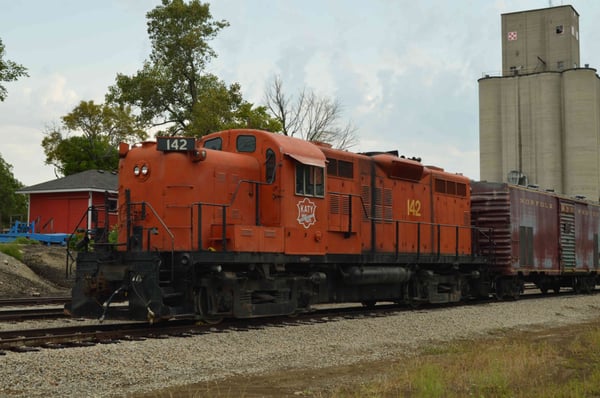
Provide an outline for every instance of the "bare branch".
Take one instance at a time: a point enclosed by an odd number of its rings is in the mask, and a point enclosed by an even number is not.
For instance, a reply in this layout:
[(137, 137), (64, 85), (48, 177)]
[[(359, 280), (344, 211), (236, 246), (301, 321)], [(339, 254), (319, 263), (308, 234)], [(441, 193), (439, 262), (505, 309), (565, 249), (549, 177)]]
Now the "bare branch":
[(265, 91), (266, 108), (274, 118), (278, 119), (282, 126), (282, 134), (290, 136), (295, 136), (310, 141), (318, 141), (328, 143), (340, 149), (348, 149), (357, 143), (357, 132), (350, 122), (344, 127), (339, 127), (338, 123), (342, 115), (342, 107), (338, 100), (327, 97), (321, 97), (305, 87), (299, 92), (295, 100), (291, 97), (286, 95), (283, 89), (283, 82), (279, 76), (275, 76)]

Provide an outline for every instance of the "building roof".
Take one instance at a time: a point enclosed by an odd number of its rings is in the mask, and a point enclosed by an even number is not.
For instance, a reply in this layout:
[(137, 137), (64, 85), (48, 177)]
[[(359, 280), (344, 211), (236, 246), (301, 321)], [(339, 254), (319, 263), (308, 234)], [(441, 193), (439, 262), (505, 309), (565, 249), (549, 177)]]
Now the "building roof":
[(525, 10), (521, 11), (511, 12), (500, 14), (503, 15), (517, 14), (528, 13), (537, 13), (541, 11), (545, 11), (544, 12), (548, 10), (562, 8), (567, 7), (569, 8), (579, 16), (581, 16), (580, 15), (572, 5), (561, 5), (559, 6), (547, 7), (535, 9)]
[(117, 193), (118, 185), (118, 176), (116, 172), (111, 172), (100, 170), (89, 170), (78, 173), (54, 180), (23, 188), (17, 191), (17, 193), (25, 194), (42, 193), (77, 192), (91, 192), (89, 191), (102, 192)]

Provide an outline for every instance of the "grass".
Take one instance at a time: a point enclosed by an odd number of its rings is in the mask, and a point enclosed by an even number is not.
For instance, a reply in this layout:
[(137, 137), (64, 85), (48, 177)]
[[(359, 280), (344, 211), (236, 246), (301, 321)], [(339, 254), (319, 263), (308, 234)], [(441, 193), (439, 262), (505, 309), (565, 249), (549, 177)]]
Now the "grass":
[(1, 252), (18, 260), (21, 261), (23, 260), (23, 254), (21, 250), (20, 249), (20, 245), (19, 245), (12, 243), (7, 243), (5, 244), (0, 244), (0, 252)]
[(8, 243), (4, 243), (0, 244), (0, 252), (12, 257), (20, 261), (23, 261), (23, 254), (20, 248), (22, 244), (40, 244), (40, 242), (35, 240), (31, 240), (24, 237), (17, 237), (14, 242)]
[(334, 398), (363, 397), (551, 397), (600, 397), (600, 328), (598, 324), (586, 324), (557, 329), (553, 332), (519, 333), (489, 340), (456, 342), (430, 349), (418, 357), (401, 362), (376, 380), (361, 385), (341, 388), (331, 393), (318, 396)]
[(293, 396), (323, 398), (436, 398), (440, 397), (509, 398), (541, 397), (548, 398), (571, 398), (600, 397), (600, 320), (592, 322), (532, 331), (497, 331), (486, 338), (442, 343), (427, 348), (416, 356), (396, 358), (393, 362), (370, 363), (359, 366), (343, 366), (336, 370), (298, 371), (284, 372), (215, 382), (204, 385), (186, 386), (140, 395), (146, 398), (170, 398), (175, 396), (190, 398), (217, 397), (221, 398), (242, 397), (289, 397)]

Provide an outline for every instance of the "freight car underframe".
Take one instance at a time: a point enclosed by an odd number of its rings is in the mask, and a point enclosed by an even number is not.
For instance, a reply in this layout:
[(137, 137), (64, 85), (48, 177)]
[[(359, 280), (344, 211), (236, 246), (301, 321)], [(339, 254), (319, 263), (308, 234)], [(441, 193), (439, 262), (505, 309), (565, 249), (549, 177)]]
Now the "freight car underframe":
[(587, 294), (592, 292), (598, 282), (598, 276), (596, 271), (568, 269), (560, 272), (556, 271), (550, 272), (527, 269), (520, 271), (513, 270), (512, 274), (507, 275), (506, 269), (502, 268), (496, 269), (492, 267), (489, 274), (494, 275), (492, 290), (497, 298), (501, 299), (518, 298), (524, 291), (526, 283), (534, 284), (543, 294), (547, 294), (551, 290), (558, 294), (561, 288), (570, 288), (577, 294), (583, 293)]
[(146, 252), (95, 251), (78, 253), (76, 278), (70, 310), (74, 316), (101, 317), (110, 316), (109, 303), (128, 300), (129, 317), (133, 319), (153, 321), (175, 318), (195, 318), (209, 321), (226, 317), (247, 318), (265, 316), (288, 315), (311, 310), (311, 305), (323, 303), (359, 302), (369, 306), (379, 301), (389, 301), (414, 305), (424, 302), (435, 303), (457, 302), (470, 297), (489, 297), (491, 283), (481, 256), (438, 256), (382, 254), (307, 256), (291, 256), (282, 254), (214, 252)]

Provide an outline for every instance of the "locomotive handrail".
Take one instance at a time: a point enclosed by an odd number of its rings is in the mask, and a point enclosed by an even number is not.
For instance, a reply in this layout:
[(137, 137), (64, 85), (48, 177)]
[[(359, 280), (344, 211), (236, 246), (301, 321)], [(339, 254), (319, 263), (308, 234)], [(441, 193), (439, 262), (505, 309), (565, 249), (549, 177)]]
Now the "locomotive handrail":
[[(70, 246), (70, 242), (73, 237), (76, 233), (82, 221), (86, 218), (90, 211), (90, 207), (88, 207), (82, 216), (72, 232), (67, 239), (67, 243), (66, 247), (67, 254), (66, 259), (65, 278), (69, 278), (71, 271), (71, 264), (68, 259), (71, 259), (73, 263), (75, 260), (71, 253)], [(87, 232), (88, 232), (86, 227), (86, 233), (84, 237), (84, 241), (88, 239)]]
[(394, 222), (396, 226), (395, 236), (396, 242), (396, 256), (399, 257), (399, 243), (400, 237), (399, 226), (400, 224), (409, 225), (417, 225), (417, 258), (420, 257), (421, 230), (421, 226), (429, 226), (435, 228), (437, 231), (437, 257), (441, 256), (441, 228), (450, 228), (455, 229), (455, 256), (459, 257), (459, 248), (458, 246), (460, 230), (469, 230), (471, 231), (475, 228), (471, 226), (463, 226), (456, 224), (447, 224), (426, 222), (406, 220), (388, 220), (381, 218), (375, 219), (390, 222)]
[[(108, 207), (105, 205), (92, 205), (87, 207), (85, 211), (73, 230), (69, 235), (67, 239), (66, 251), (67, 253), (66, 260), (65, 277), (68, 279), (72, 271), (71, 266), (75, 260), (72, 254), (72, 251), (69, 243), (80, 229), (80, 224), (95, 211), (105, 209), (105, 216), (104, 223), (105, 221), (104, 233), (106, 236), (109, 224), (108, 213)], [(77, 244), (77, 248), (87, 251), (89, 242), (90, 242), (89, 235), (92, 230), (86, 226), (84, 236), (82, 241)], [(100, 242), (94, 242), (94, 245), (100, 245)]]
[[(170, 260), (171, 268), (171, 281), (175, 280), (174, 279), (174, 245), (175, 237), (174, 235), (150, 203), (145, 201), (140, 202), (129, 202), (128, 205), (129, 207), (137, 205), (148, 206), (154, 215), (161, 225), (171, 238), (171, 262)], [(149, 251), (150, 249), (150, 234), (148, 234), (147, 243)], [(129, 235), (129, 230), (126, 234)], [(142, 246), (143, 249), (143, 243)]]
[(349, 198), (356, 197), (360, 199), (361, 206), (363, 210), (363, 215), (370, 219), (370, 217), (365, 206), (362, 195), (344, 192), (328, 191), (327, 193), (331, 195), (331, 194), (343, 196), (348, 196)]
[(345, 233), (348, 238), (352, 233), (352, 197), (358, 197), (363, 211), (363, 216), (369, 220), (373, 219), (369, 215), (363, 199), (361, 195), (349, 193), (331, 191), (327, 191), (328, 195), (332, 195), (347, 196), (349, 200), (348, 207), (349, 210), (348, 215), (348, 229)]
[[(222, 209), (222, 234), (221, 238), (223, 247), (223, 251), (227, 251), (227, 240), (226, 235), (227, 227), (226, 218), (227, 208), (232, 207), (240, 190), (242, 183), (247, 183), (255, 186), (256, 203), (255, 208), (255, 224), (260, 226), (259, 196), (258, 186), (263, 185), (272, 185), (274, 182), (266, 182), (242, 179), (238, 180), (236, 188), (233, 193), (229, 203), (192, 202), (192, 206), (198, 206), (198, 237), (197, 241), (198, 246), (198, 250), (202, 250), (202, 206), (221, 207)], [(193, 214), (191, 216), (193, 219)]]
[[(481, 232), (480, 228), (473, 226), (463, 226), (455, 224), (447, 224), (418, 221), (393, 219), (388, 219), (381, 217), (372, 217), (367, 210), (362, 195), (344, 192), (328, 191), (329, 195), (337, 195), (349, 198), (348, 226), (347, 235), (352, 234), (352, 197), (358, 197), (363, 211), (363, 216), (368, 220), (373, 222), (390, 223), (395, 223), (395, 254), (397, 258), (399, 257), (400, 225), (409, 225), (407, 224), (417, 225), (417, 257), (420, 257), (421, 243), (421, 226), (429, 226), (437, 229), (437, 253), (438, 259), (441, 254), (441, 228), (453, 228), (456, 230), (455, 237), (455, 256), (458, 257), (459, 253), (459, 248), (458, 246), (460, 230), (464, 230), (477, 231)], [(491, 243), (491, 236), (487, 236)]]
[[(165, 230), (169, 235), (171, 239), (171, 249), (173, 253), (174, 251), (174, 243), (175, 237), (174, 235), (150, 203), (145, 201), (141, 201), (143, 202), (130, 202), (129, 204), (130, 206), (135, 205), (141, 205), (148, 206), (156, 218), (160, 223)], [(151, 242), (148, 242), (148, 248)]]
[(227, 226), (226, 219), (226, 209), (232, 205), (230, 204), (222, 204), (199, 202), (195, 202), (191, 205), (194, 205), (198, 207), (198, 239), (197, 243), (198, 245), (197, 250), (202, 251), (202, 206), (222, 207), (222, 239), (223, 251), (227, 251), (226, 244), (226, 230)]

